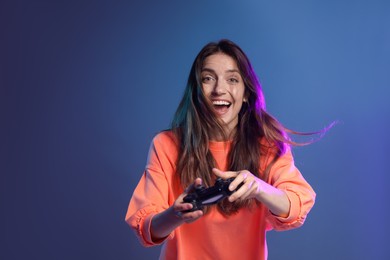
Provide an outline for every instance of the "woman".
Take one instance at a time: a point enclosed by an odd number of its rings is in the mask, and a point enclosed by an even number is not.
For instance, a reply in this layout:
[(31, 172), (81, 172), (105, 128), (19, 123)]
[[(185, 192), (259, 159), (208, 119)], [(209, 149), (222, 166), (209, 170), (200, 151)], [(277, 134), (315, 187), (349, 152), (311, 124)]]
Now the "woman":
[[(260, 84), (245, 53), (235, 44), (228, 40), (222, 40), (216, 43), (209, 43), (198, 54), (192, 66), (184, 95), (175, 114), (171, 129), (160, 133), (154, 138), (150, 150), (146, 169), (131, 199), (126, 217), (126, 221), (135, 231), (142, 244), (148, 246), (163, 244), (160, 259), (267, 259), (266, 232), (271, 229), (286, 230), (301, 226), (314, 203), (315, 193), (294, 165), (290, 147), (293, 143), (288, 137), (285, 128), (266, 112), (264, 98)], [(227, 198), (202, 210), (192, 210), (193, 204), (183, 202), (183, 198), (196, 187), (202, 185), (206, 187), (213, 186), (217, 178), (227, 179), (233, 177), (235, 178), (229, 187), (230, 192), (236, 190)]]

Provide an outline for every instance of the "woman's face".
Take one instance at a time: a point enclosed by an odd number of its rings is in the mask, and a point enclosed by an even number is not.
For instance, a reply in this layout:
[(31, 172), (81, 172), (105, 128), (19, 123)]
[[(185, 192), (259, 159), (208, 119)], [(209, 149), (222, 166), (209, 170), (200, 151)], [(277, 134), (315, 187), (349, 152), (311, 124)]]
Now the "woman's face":
[(238, 115), (245, 100), (244, 94), (245, 92), (245, 86), (236, 63), (231, 57), (223, 53), (217, 53), (207, 57), (204, 62), (201, 74), (202, 86), (205, 96), (212, 102), (216, 115), (220, 117), (227, 127), (227, 133), (230, 134), (237, 125), (238, 121)]

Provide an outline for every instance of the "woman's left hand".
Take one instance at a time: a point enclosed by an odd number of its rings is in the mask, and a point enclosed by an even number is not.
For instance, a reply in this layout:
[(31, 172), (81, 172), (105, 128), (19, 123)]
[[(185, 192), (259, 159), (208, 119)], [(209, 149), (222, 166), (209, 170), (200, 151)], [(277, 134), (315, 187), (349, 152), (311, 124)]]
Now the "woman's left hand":
[(231, 202), (233, 202), (239, 199), (242, 200), (254, 198), (260, 200), (260, 195), (264, 184), (267, 185), (264, 181), (253, 175), (250, 171), (246, 170), (238, 171), (222, 171), (213, 167), (213, 173), (217, 176), (223, 179), (227, 179), (233, 177), (236, 179), (230, 184), (229, 189), (231, 191), (235, 190), (242, 182), (243, 185), (227, 199)]
[(229, 189), (231, 191), (235, 190), (242, 182), (243, 184), (239, 189), (229, 196), (228, 200), (231, 202), (238, 200), (242, 200), (254, 198), (265, 205), (273, 214), (278, 216), (285, 217), (289, 216), (290, 206), (290, 202), (285, 191), (280, 190), (277, 188), (265, 182), (259, 178), (253, 175), (250, 171), (246, 170), (238, 171), (222, 171), (213, 167), (213, 173), (217, 176), (223, 179), (227, 179), (233, 177), (235, 177), (234, 181), (230, 184)]

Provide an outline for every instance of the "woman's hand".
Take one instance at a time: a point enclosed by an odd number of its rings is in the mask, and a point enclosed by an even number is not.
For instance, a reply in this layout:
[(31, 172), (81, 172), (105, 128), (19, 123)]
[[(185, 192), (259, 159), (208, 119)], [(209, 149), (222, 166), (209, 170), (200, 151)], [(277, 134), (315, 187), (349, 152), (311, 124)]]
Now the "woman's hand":
[(262, 186), (264, 186), (264, 184), (269, 185), (266, 183), (252, 174), (252, 173), (246, 170), (238, 171), (227, 171), (223, 172), (218, 169), (214, 168), (213, 173), (219, 177), (226, 179), (233, 177), (235, 178), (233, 182), (229, 185), (229, 190), (232, 191), (236, 189), (242, 182), (243, 185), (227, 199), (231, 202), (238, 200), (242, 200), (254, 198), (260, 200), (260, 195), (262, 190)]
[(184, 193), (179, 196), (176, 200), (172, 206), (173, 213), (174, 213), (176, 217), (183, 221), (187, 223), (189, 223), (193, 222), (203, 216), (203, 210), (189, 211), (193, 207), (191, 203), (184, 203), (183, 200), (184, 197), (198, 186), (202, 185), (202, 180), (198, 177), (194, 182), (194, 183), (187, 187)]
[(233, 177), (236, 179), (230, 184), (229, 189), (230, 191), (234, 191), (240, 183), (244, 184), (227, 199), (231, 202), (254, 198), (265, 205), (273, 214), (282, 217), (286, 217), (289, 215), (290, 207), (290, 202), (285, 192), (276, 188), (257, 177), (253, 175), (250, 171), (245, 170), (239, 171), (222, 171), (215, 168), (211, 171), (217, 176), (223, 179), (227, 179)]
[(184, 203), (183, 199), (193, 188), (202, 184), (202, 180), (198, 177), (191, 186), (187, 187), (184, 193), (179, 196), (176, 200), (173, 205), (164, 211), (155, 215), (152, 219), (151, 224), (151, 233), (154, 241), (158, 241), (166, 237), (176, 228), (184, 223), (189, 223), (193, 222), (203, 216), (203, 211), (199, 210), (186, 212), (185, 211), (189, 210), (193, 207), (191, 203)]

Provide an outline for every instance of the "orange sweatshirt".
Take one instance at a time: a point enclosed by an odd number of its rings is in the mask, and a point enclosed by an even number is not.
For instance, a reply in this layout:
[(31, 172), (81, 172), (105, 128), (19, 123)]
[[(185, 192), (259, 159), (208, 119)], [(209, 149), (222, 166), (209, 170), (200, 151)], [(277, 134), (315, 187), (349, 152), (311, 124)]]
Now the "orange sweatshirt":
[[(131, 199), (126, 216), (126, 221), (135, 231), (141, 243), (145, 246), (151, 246), (163, 243), (160, 259), (179, 259), (188, 260), (195, 259), (210, 260), (221, 259), (225, 260), (234, 259), (267, 259), (266, 231), (273, 229), (278, 230), (286, 230), (298, 227), (302, 225), (308, 213), (314, 204), (315, 193), (294, 165), (293, 158), (290, 150), (280, 157), (272, 167), (270, 173), (268, 182), (275, 187), (285, 191), (291, 203), (289, 216), (285, 218), (275, 216), (262, 204), (251, 209), (240, 209), (238, 213), (228, 217), (224, 216), (213, 206), (209, 213), (192, 223), (184, 224), (177, 228), (166, 238), (160, 241), (153, 241), (150, 233), (151, 221), (154, 215), (170, 207), (182, 192), (182, 188), (174, 188), (172, 184), (175, 179), (175, 167), (178, 152), (173, 133), (168, 131), (159, 134), (155, 137), (150, 148), (146, 169), (135, 190)], [(218, 142), (210, 142), (209, 148), (216, 161), (218, 168), (226, 172), (227, 158), (230, 147), (230, 143)], [(274, 156), (270, 148), (268, 154), (260, 158), (263, 170)]]

